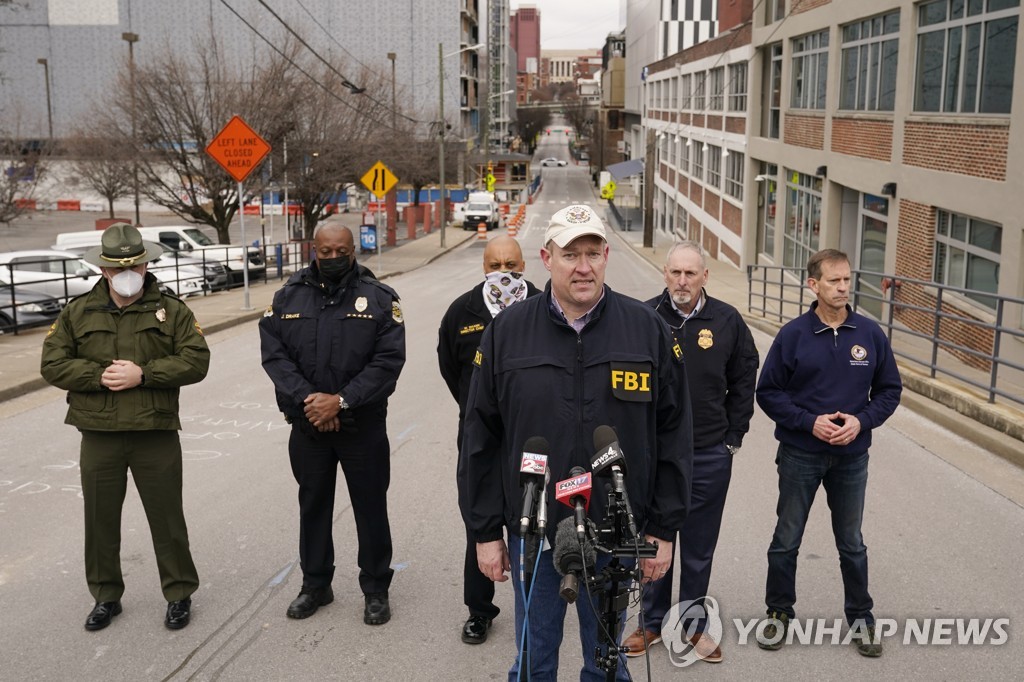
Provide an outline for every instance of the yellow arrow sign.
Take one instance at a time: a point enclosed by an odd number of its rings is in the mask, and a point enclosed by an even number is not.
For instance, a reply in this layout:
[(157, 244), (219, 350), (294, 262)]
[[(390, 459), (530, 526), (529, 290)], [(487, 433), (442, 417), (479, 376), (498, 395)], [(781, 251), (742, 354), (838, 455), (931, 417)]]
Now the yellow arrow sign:
[(388, 193), (399, 180), (382, 162), (378, 161), (361, 179), (362, 184), (371, 192), (378, 196), (382, 196)]

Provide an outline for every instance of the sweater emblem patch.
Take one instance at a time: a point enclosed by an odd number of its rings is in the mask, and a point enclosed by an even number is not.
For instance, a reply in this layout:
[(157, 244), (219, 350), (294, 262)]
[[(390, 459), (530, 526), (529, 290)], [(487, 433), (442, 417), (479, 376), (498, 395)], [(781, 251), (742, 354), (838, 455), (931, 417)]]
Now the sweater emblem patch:
[(697, 345), (702, 349), (706, 350), (712, 347), (714, 343), (713, 334), (710, 330), (705, 328), (699, 331), (698, 336)]
[(866, 365), (868, 364), (867, 360), (868, 352), (863, 346), (857, 345), (853, 345), (850, 351), (852, 360), (850, 365)]

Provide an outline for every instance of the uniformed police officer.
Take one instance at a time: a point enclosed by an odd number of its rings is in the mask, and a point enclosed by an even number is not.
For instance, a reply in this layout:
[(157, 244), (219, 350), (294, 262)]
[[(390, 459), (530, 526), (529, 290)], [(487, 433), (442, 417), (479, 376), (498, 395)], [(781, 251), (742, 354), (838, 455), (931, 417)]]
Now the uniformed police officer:
[(371, 625), (384, 624), (391, 618), (388, 591), (392, 576), (392, 546), (386, 499), (390, 478), (390, 449), (386, 430), (387, 398), (393, 393), (405, 360), (405, 331), (398, 295), (356, 262), (353, 235), (347, 227), (321, 223), (314, 233), (315, 262), (294, 274), (276, 294), (259, 325), (262, 348), (262, 365), (274, 384), (278, 406), (292, 426), (289, 442), (290, 465), (299, 487), (300, 523), (299, 551), (304, 581), (299, 596), (289, 604), (286, 616), (305, 619), (333, 600), (334, 550), (332, 527), (337, 468), (340, 462), (346, 481), (357, 528), (359, 580), (365, 603), (364, 622)]
[[(640, 560), (645, 582), (662, 577), (670, 562), (673, 537), (685, 519), (689, 498), (692, 451), (689, 402), (680, 352), (675, 349), (668, 329), (649, 306), (613, 291), (603, 283), (609, 252), (604, 225), (590, 207), (575, 204), (557, 211), (550, 220), (540, 255), (552, 278), (543, 294), (517, 304), (499, 315), (484, 332), (470, 386), (460, 469), (460, 503), (476, 545), (480, 570), (493, 581), (507, 581), (506, 571), (518, 575), (520, 559), (518, 472), (525, 442), (540, 435), (551, 444), (547, 465), (553, 483), (567, 478), (574, 465), (590, 469), (595, 427), (613, 426), (630, 471), (625, 481), (637, 526), (648, 540), (658, 541), (657, 557)], [(530, 679), (556, 679), (566, 604), (559, 596), (559, 578), (548, 550), (542, 551), (530, 590), (528, 666)], [(582, 596), (576, 603), (584, 662), (580, 680), (605, 680), (592, 655), (597, 646), (599, 625), (595, 607)], [(526, 608), (523, 588), (515, 581), (517, 643), (522, 642)], [(548, 506), (548, 535), (570, 511), (565, 505)], [(602, 521), (607, 502), (598, 494), (590, 500), (590, 518)], [(509, 673), (509, 680), (518, 678), (522, 661), (517, 657)], [(618, 666), (618, 679), (629, 679), (624, 662)], [(601, 556), (594, 567), (600, 571), (609, 558)], [(509, 528), (509, 543), (503, 539), (503, 528)]]
[[(452, 395), (459, 404), (458, 445), (460, 452), (465, 413), (473, 367), (472, 361), (485, 329), (497, 315), (507, 307), (541, 292), (523, 277), (525, 263), (520, 245), (516, 239), (503, 235), (489, 239), (483, 253), (484, 282), (458, 297), (450, 306), (440, 323), (437, 353), (440, 371)], [(461, 638), (467, 645), (486, 642), (489, 626), (500, 610), (493, 602), (495, 590), (494, 583), (479, 571), (476, 554), (476, 545), (467, 532), (467, 548), (464, 565), (464, 602), (470, 614), (462, 629)]]
[(161, 292), (156, 278), (147, 272), (147, 264), (163, 253), (158, 244), (143, 241), (137, 228), (117, 222), (104, 231), (100, 244), (82, 257), (101, 268), (103, 277), (90, 292), (71, 301), (50, 329), (42, 351), (41, 372), (46, 381), (69, 392), (66, 422), (80, 429), (82, 436), (80, 466), (85, 512), (85, 563), (88, 586), (96, 602), (85, 623), (86, 630), (104, 629), (120, 612), (124, 584), (120, 565), (121, 513), (130, 469), (148, 519), (164, 596), (169, 601), (165, 616), (166, 627), (179, 630), (190, 623), (191, 594), (199, 587), (198, 576), (191, 555), (182, 505), (182, 466), (178, 411), (179, 387), (201, 381), (208, 371), (210, 353), (199, 326), (189, 308), (177, 298)]

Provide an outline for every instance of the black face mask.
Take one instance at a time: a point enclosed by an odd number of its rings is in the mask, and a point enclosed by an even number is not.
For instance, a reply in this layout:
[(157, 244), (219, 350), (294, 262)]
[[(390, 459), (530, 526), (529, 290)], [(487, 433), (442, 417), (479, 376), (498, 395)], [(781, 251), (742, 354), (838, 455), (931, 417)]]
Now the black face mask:
[(317, 267), (323, 279), (333, 284), (341, 282), (352, 270), (354, 266), (354, 258), (346, 256), (336, 257), (338, 258), (317, 259)]

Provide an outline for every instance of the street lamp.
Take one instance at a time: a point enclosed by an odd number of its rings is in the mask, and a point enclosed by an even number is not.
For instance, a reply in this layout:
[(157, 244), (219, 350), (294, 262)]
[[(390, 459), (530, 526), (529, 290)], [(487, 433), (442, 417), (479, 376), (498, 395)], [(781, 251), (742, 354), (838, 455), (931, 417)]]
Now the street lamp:
[(44, 74), (46, 93), (49, 141), (52, 148), (53, 140), (52, 109), (51, 104), (51, 92), (48, 68), (48, 60), (45, 58), (39, 58), (36, 62), (44, 67)]
[(391, 62), (392, 108), (392, 128), (397, 131), (396, 88), (396, 75), (395, 68), (396, 52), (388, 52), (387, 57)]
[(141, 226), (140, 215), (138, 165), (136, 102), (135, 73), (133, 47), (135, 42), (139, 40), (138, 34), (131, 32), (123, 32), (121, 37), (128, 43), (129, 51), (130, 92), (131, 100), (131, 120), (133, 151), (133, 181), (135, 216), (135, 226)]
[(444, 74), (443, 61), (444, 57), (457, 55), (463, 52), (476, 50), (485, 47), (482, 43), (462, 48), (446, 55), (443, 49), (443, 43), (439, 42), (438, 47), (439, 81), (439, 112), (440, 116), (439, 133), (439, 177), (441, 188), (440, 196), (441, 200), (441, 248), (446, 248), (447, 214), (447, 209), (445, 175), (445, 141), (446, 123), (444, 113)]

